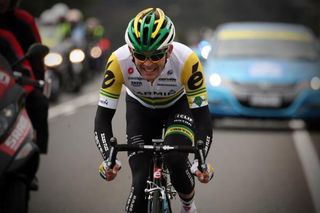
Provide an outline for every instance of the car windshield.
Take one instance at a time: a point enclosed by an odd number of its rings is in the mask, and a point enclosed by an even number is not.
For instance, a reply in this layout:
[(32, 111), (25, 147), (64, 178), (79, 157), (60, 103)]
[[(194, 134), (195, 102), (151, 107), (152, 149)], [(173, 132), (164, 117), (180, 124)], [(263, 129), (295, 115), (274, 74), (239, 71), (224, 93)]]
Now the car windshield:
[(286, 39), (264, 38), (238, 38), (234, 37), (230, 38), (220, 37), (217, 41), (214, 47), (214, 57), (261, 57), (284, 58), (293, 59), (310, 60), (314, 60), (319, 57), (314, 44), (313, 43), (311, 38), (307, 39)]

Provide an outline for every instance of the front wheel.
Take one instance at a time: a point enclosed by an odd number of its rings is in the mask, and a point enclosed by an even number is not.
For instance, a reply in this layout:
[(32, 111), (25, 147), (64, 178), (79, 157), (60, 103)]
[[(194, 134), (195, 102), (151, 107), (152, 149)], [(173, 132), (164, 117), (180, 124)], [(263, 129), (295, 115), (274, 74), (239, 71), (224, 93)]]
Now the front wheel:
[(148, 201), (148, 212), (151, 213), (162, 213), (163, 211), (162, 207), (162, 203), (161, 196), (159, 191), (155, 191), (153, 194), (153, 195), (152, 199)]

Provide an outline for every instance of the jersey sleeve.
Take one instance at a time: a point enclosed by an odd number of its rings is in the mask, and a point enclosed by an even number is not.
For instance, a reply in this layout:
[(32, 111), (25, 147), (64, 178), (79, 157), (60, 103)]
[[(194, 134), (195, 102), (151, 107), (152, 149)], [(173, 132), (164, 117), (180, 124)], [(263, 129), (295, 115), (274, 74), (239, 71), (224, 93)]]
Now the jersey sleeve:
[(187, 97), (188, 98), (188, 102), (191, 109), (196, 108), (197, 108), (208, 105), (207, 93), (206, 88), (205, 80), (202, 68), (202, 64), (197, 56), (193, 51), (188, 57), (186, 60), (181, 73), (181, 81), (185, 88)]
[(205, 144), (205, 157), (207, 157), (211, 146), (212, 140), (212, 123), (208, 105), (207, 93), (206, 88), (205, 80), (201, 64), (199, 59), (193, 51), (188, 57), (183, 67), (181, 79), (186, 91), (186, 93), (188, 100), (189, 106), (194, 117), (195, 125), (195, 141), (202, 140)]
[(123, 83), (123, 77), (120, 66), (119, 62), (114, 53), (113, 53), (108, 60), (105, 70), (103, 83), (102, 84), (100, 90), (99, 100), (98, 104), (99, 106), (111, 109), (116, 109), (119, 97), (120, 97), (122, 85)]
[(95, 118), (94, 133), (95, 141), (98, 148), (104, 160), (108, 159), (109, 153), (110, 143), (110, 139), (113, 135), (112, 128), (112, 119), (115, 113), (123, 82), (123, 77), (118, 59), (114, 53), (112, 53), (106, 65), (105, 70), (103, 82), (101, 86), (100, 91), (98, 106)]

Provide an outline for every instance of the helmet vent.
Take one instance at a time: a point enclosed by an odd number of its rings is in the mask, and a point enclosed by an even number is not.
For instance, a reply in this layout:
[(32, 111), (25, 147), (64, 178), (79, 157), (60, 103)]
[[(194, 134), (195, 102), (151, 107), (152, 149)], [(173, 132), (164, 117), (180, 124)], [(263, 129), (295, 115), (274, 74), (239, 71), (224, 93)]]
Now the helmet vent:
[(153, 27), (152, 32), (154, 32), (155, 31), (158, 24), (154, 24)]
[(150, 24), (151, 16), (146, 16), (145, 19), (145, 23), (146, 23)]
[(142, 38), (141, 36), (142, 44), (143, 45), (148, 45), (148, 28), (144, 28), (143, 31), (142, 37), (143, 36)]
[[(157, 34), (157, 35), (154, 39), (154, 41), (157, 41), (157, 43), (162, 43), (160, 44), (164, 43), (165, 39), (166, 41), (166, 36), (162, 36), (162, 34)], [(162, 39), (158, 40), (160, 36), (162, 37), (160, 38)]]
[[(141, 22), (138, 22), (137, 28), (140, 29), (141, 27)], [(133, 30), (134, 30), (134, 29), (133, 28)]]

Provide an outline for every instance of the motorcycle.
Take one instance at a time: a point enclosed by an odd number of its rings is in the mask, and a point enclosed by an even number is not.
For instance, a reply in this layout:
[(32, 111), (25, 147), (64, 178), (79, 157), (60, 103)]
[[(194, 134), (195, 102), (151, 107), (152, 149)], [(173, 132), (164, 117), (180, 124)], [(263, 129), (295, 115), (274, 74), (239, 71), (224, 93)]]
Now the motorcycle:
[(78, 41), (77, 39), (69, 38), (70, 37), (65, 38), (65, 35), (61, 35), (59, 26), (55, 24), (51, 24), (39, 23), (39, 28), (41, 36), (43, 39), (43, 43), (50, 48), (50, 53), (46, 56), (44, 60), (46, 67), (46, 73), (47, 77), (51, 80), (51, 94), (49, 98), (51, 102), (57, 102), (62, 92), (68, 92), (75, 93), (80, 92), (86, 76), (87, 65), (86, 64), (86, 56), (84, 50), (85, 45), (86, 41)]
[[(51, 99), (56, 99), (55, 93), (57, 97), (62, 90), (76, 93), (80, 91), (84, 82), (84, 74), (86, 69), (85, 60), (85, 54), (83, 50), (75, 45), (75, 43), (71, 39), (67, 39), (62, 41), (57, 45), (50, 48), (50, 53), (46, 56), (45, 60), (45, 64), (47, 68), (48, 72), (53, 80), (52, 85), (53, 93)], [(53, 91), (57, 91), (56, 93)]]
[(29, 51), (18, 61), (11, 66), (4, 57), (0, 55), (0, 213), (28, 213), (28, 202), (31, 188), (30, 187), (33, 180), (38, 169), (40, 152), (37, 146), (34, 142), (33, 128), (31, 122), (24, 105), (26, 97), (26, 94), (22, 86), (27, 85), (44, 88), (45, 82), (41, 80), (33, 80), (22, 75), (18, 72), (11, 69), (29, 57), (41, 54), (44, 55), (49, 51), (47, 47), (39, 44), (35, 44), (29, 48)]
[(88, 42), (88, 44), (87, 51), (89, 68), (91, 71), (99, 73), (104, 70), (105, 62), (106, 59), (110, 49), (110, 41), (106, 38), (101, 38), (101, 39)]

